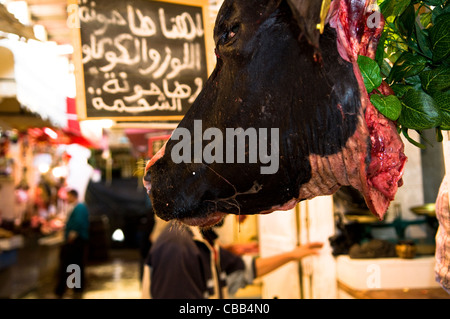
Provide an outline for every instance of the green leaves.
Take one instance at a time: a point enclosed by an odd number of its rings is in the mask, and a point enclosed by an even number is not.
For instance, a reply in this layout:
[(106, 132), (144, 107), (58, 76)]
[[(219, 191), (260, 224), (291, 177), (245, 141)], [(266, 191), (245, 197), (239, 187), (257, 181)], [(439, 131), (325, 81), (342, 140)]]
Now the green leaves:
[(431, 59), (432, 57), (432, 52), (430, 48), (430, 45), (428, 35), (428, 30), (424, 29), (422, 29), (422, 25), (420, 24), (416, 21), (415, 26), (416, 36), (418, 45), (421, 52), (427, 59)]
[(441, 5), (444, 1), (442, 0), (426, 0), (422, 1), (422, 2), (428, 5), (435, 6)]
[[(369, 61), (359, 65), (373, 105), (385, 116), (395, 122), (399, 131), (412, 143), (420, 148), (424, 146), (412, 140), (408, 135), (409, 129), (420, 131), (435, 128), (437, 141), (443, 140), (441, 130), (450, 130), (450, 0), (377, 0), (386, 22), (376, 53), (376, 63), (382, 69), (381, 76), (393, 90), (396, 98), (380, 94), (373, 86), (378, 83), (379, 78), (372, 75), (379, 72)], [(370, 65), (370, 71), (365, 69), (365, 65)]]
[(436, 5), (436, 6), (432, 11), (432, 22), (435, 23), (437, 22), (436, 19), (445, 13), (450, 13), (450, 6), (448, 0), (446, 0), (441, 2), (445, 2), (445, 5)]
[[(420, 130), (428, 129), (440, 126), (442, 121), (442, 116), (440, 108), (437, 102), (429, 95), (421, 89), (417, 89), (410, 85), (397, 85), (396, 90), (401, 99), (394, 95), (385, 96), (381, 94), (375, 94), (371, 95), (370, 100), (380, 113), (394, 121), (398, 120), (398, 124), (409, 129)], [(423, 58), (418, 58), (411, 54), (403, 54), (398, 60), (390, 75), (395, 79), (401, 79), (406, 76), (410, 79), (410, 84), (418, 83), (422, 82), (434, 89), (442, 87), (444, 88), (449, 86), (446, 70), (436, 70), (424, 72), (420, 77), (416, 75), (424, 69), (426, 60)], [(377, 63), (373, 60), (367, 57), (359, 56), (357, 61), (363, 77), (366, 89), (369, 94), (378, 88), (382, 84), (381, 70)], [(444, 104), (448, 102), (446, 95), (440, 98)], [(434, 82), (440, 85), (431, 85)]]
[(398, 120), (399, 124), (410, 129), (419, 130), (432, 129), (430, 128), (438, 127), (441, 123), (441, 114), (439, 108), (435, 102), (431, 97), (421, 90), (409, 89), (401, 100), (403, 109)]
[[(369, 94), (373, 91), (379, 88), (382, 83), (381, 69), (375, 61), (368, 57), (364, 56), (359, 56), (357, 60), (358, 65), (362, 75), (366, 89)], [(397, 97), (393, 95), (385, 96), (381, 94), (373, 94), (370, 99), (372, 103), (377, 109), (381, 113), (388, 118), (394, 121), (398, 119), (400, 115), (402, 107), (401, 103)]]
[(389, 75), (388, 79), (388, 83), (396, 82), (409, 77), (414, 76), (418, 74), (425, 69), (428, 61), (425, 57), (408, 52), (404, 52), (398, 59), (395, 63)]
[(378, 88), (382, 84), (382, 79), (381, 75), (380, 68), (376, 62), (370, 58), (365, 56), (358, 56), (357, 62), (363, 77), (364, 83), (366, 88), (369, 93)]
[(389, 119), (395, 122), (399, 118), (402, 111), (402, 104), (398, 98), (394, 95), (383, 96), (381, 95), (375, 94), (370, 97), (370, 102), (376, 107), (378, 111)]
[(410, 5), (411, 1), (412, 0), (397, 0), (395, 1), (384, 1), (380, 4), (381, 12), (382, 13), (384, 17), (394, 16), (398, 16)]
[(402, 105), (400, 101), (396, 96), (392, 95), (386, 96), (376, 94), (371, 96), (370, 100), (377, 109), (381, 113), (385, 116), (391, 120), (396, 121), (400, 116), (402, 108)]
[(441, 66), (441, 67), (423, 72), (420, 74), (420, 78), (423, 89), (428, 93), (432, 95), (435, 93), (440, 92), (448, 91), (450, 88), (450, 67), (445, 66)]
[(450, 13), (446, 13), (442, 15), (435, 19), (436, 23), (430, 30), (430, 36), (431, 48), (433, 52), (433, 61), (436, 62), (442, 61), (444, 59), (449, 56), (450, 52)]
[(427, 93), (431, 95), (435, 102), (441, 113), (441, 120), (442, 120), (440, 128), (444, 130), (450, 130), (450, 67), (443, 65), (441, 67), (431, 70), (423, 72), (420, 75), (421, 83), (423, 88)]
[(440, 128), (444, 130), (450, 130), (450, 92), (444, 92), (446, 93), (440, 92), (436, 93), (433, 97), (438, 106), (441, 111), (441, 116), (442, 122)]

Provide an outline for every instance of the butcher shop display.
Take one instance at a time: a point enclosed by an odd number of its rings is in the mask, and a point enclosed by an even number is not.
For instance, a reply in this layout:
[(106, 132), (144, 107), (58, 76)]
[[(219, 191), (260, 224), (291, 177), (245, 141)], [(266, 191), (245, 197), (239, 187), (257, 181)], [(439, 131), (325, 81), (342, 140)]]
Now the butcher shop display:
[(144, 182), (156, 213), (163, 220), (176, 219), (186, 224), (207, 227), (219, 222), (226, 214), (264, 214), (293, 208), (298, 202), (319, 196), (334, 194), (341, 186), (351, 186), (362, 194), (369, 210), (381, 221), (402, 182), (406, 160), (401, 134), (410, 142), (419, 147), (425, 147), (409, 137), (408, 130), (436, 129), (437, 140), (442, 141), (442, 131), (450, 128), (448, 27), (450, 23), (449, 0), (436, 5), (435, 1), (381, 0), (381, 12), (375, 0), (335, 0), (331, 1), (283, 0), (225, 0), (217, 16), (214, 32), (216, 67), (195, 102), (165, 145), (147, 164)]
[[(272, 1), (226, 0), (219, 11), (214, 30), (217, 61), (216, 67), (201, 93), (164, 147), (148, 163), (144, 180), (157, 215), (164, 220), (177, 219), (189, 225), (208, 226), (215, 224), (227, 214), (257, 214), (291, 209), (300, 201), (335, 193), (342, 185), (349, 185), (360, 191), (373, 214), (381, 220), (402, 182), (403, 169), (407, 159), (404, 153), (404, 146), (393, 121), (381, 114), (371, 103), (358, 62), (361, 56), (374, 58), (384, 23), (381, 14), (378, 23), (368, 26), (367, 20), (373, 12), (370, 1), (332, 0), (323, 32), (316, 28), (323, 9), (312, 1)], [(389, 91), (389, 87), (383, 82), (379, 90)], [(230, 150), (240, 154), (230, 154)]]
[[(147, 164), (144, 180), (156, 214), (165, 221), (174, 219), (189, 225), (208, 227), (220, 222), (226, 214), (266, 214), (275, 211), (292, 209), (298, 202), (320, 196), (333, 194), (343, 186), (354, 188), (361, 193), (367, 206), (377, 219), (382, 220), (402, 181), (406, 160), (401, 134), (411, 143), (421, 148), (427, 147), (409, 137), (409, 130), (435, 129), (437, 141), (443, 142), (442, 130), (450, 130), (450, 33), (450, 1), (382, 0), (225, 0), (218, 14), (214, 29), (216, 67), (199, 95), (168, 141)], [(450, 269), (448, 253), (449, 215), (447, 192), (442, 187), (437, 199), (440, 226), (436, 243), (436, 280), (449, 292)]]

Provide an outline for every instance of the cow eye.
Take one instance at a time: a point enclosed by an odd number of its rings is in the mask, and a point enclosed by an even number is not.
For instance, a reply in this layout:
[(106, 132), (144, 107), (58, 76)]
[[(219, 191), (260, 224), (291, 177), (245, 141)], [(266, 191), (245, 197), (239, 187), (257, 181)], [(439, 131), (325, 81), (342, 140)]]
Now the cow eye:
[(234, 25), (233, 27), (223, 34), (222, 38), (224, 42), (225, 43), (229, 41), (236, 36), (236, 35), (239, 30), (239, 25)]

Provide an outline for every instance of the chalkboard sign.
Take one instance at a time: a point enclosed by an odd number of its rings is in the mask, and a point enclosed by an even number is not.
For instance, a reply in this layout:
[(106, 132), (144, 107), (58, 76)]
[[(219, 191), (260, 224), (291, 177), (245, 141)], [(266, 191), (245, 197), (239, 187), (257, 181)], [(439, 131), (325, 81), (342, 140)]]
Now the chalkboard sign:
[[(208, 63), (209, 57), (207, 53), (209, 34), (207, 0), (172, 1), (124, 0), (80, 0), (76, 6), (78, 27), (75, 32), (75, 72), (77, 80), (77, 103), (79, 116), (83, 119), (108, 119), (127, 121), (152, 121), (181, 120), (203, 87), (208, 77), (211, 67)], [(72, 7), (68, 7), (70, 17)]]

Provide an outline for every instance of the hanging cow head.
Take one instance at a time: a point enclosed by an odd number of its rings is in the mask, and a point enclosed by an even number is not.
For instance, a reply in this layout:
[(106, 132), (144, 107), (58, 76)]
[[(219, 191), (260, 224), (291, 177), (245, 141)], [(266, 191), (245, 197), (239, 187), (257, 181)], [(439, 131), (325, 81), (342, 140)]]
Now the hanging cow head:
[(148, 164), (144, 180), (157, 215), (165, 220), (178, 219), (188, 224), (206, 226), (214, 224), (226, 214), (255, 214), (289, 209), (301, 200), (334, 193), (341, 185), (352, 185), (364, 192), (360, 174), (365, 167), (370, 138), (364, 121), (362, 97), (353, 64), (343, 59), (336, 48), (336, 31), (328, 26), (320, 37), (299, 22), (302, 16), (285, 0), (226, 0), (219, 12), (214, 30), (217, 64), (201, 93), (164, 147)]

